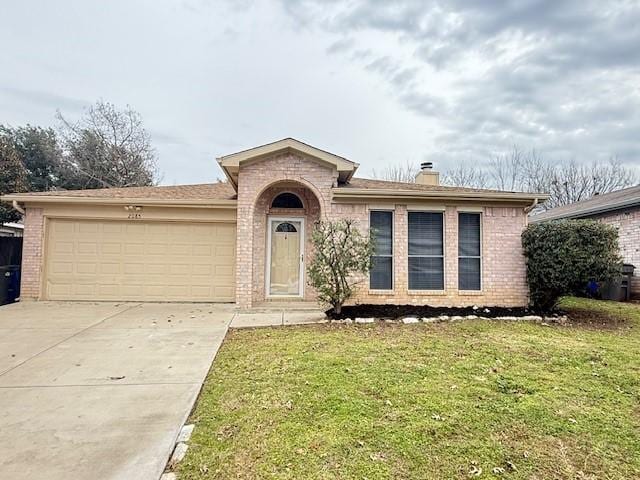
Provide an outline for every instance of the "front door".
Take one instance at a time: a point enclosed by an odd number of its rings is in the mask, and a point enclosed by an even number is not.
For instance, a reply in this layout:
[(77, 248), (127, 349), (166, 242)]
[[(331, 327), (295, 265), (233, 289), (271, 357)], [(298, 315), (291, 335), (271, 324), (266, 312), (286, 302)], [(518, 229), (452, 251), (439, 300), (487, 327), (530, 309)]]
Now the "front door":
[(290, 218), (269, 218), (269, 234), (267, 280), (267, 289), (269, 297), (302, 297), (302, 282), (303, 268), (302, 270), (304, 231), (303, 220)]

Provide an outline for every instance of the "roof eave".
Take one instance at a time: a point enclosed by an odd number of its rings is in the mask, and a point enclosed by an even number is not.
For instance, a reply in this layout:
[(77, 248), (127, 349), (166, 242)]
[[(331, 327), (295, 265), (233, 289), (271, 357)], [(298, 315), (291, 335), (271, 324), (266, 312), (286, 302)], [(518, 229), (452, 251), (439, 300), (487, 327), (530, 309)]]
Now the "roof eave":
[(539, 202), (544, 201), (550, 197), (546, 194), (531, 193), (495, 192), (468, 192), (434, 191), (398, 190), (391, 191), (380, 189), (365, 189), (343, 188), (338, 187), (333, 189), (333, 197), (339, 199), (389, 199), (420, 200), (435, 199), (491, 201), (510, 202), (521, 202), (527, 204), (531, 203), (537, 200)]
[(126, 205), (149, 206), (172, 207), (226, 208), (236, 208), (237, 204), (237, 200), (231, 199), (170, 199), (130, 198), (109, 198), (87, 197), (76, 197), (57, 195), (29, 195), (11, 194), (0, 197), (0, 201), (9, 202), (15, 201), (27, 204), (80, 204), (103, 205)]

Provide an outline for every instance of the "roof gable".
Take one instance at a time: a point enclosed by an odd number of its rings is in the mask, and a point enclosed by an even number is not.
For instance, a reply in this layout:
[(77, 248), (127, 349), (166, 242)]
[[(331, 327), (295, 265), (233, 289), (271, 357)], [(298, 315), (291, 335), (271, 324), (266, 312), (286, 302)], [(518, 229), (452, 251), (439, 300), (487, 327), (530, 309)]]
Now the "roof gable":
[(307, 144), (292, 138), (286, 138), (275, 142), (252, 148), (224, 156), (218, 158), (218, 162), (232, 184), (237, 188), (237, 181), (239, 169), (241, 164), (251, 161), (259, 161), (277, 153), (290, 152), (294, 152), (306, 156), (333, 167), (338, 171), (338, 177), (341, 182), (345, 182), (350, 179), (358, 167), (358, 164), (345, 158)]

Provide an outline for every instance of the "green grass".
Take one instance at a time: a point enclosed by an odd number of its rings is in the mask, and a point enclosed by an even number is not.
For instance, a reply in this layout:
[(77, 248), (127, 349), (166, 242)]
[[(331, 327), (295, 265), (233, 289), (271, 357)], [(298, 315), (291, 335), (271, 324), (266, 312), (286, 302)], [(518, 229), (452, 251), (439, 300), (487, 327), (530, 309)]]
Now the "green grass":
[(354, 326), (328, 325), (231, 331), (218, 354), (191, 419), (196, 425), (187, 456), (178, 467), (178, 479), (212, 478), (329, 479), (439, 479), (451, 478), (568, 479), (640, 479), (640, 306), (575, 299), (564, 299), (563, 307), (580, 313), (597, 312), (622, 320), (615, 328), (548, 326), (533, 323), (472, 320), (458, 323)]

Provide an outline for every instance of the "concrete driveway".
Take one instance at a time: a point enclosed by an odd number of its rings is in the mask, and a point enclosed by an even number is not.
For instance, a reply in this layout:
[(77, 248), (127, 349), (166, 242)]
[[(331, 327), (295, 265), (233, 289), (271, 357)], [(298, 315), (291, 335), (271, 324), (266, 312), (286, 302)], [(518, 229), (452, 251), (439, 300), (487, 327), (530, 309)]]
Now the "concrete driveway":
[(172, 450), (174, 442), (194, 403), (208, 370), (234, 315), (231, 305), (34, 302), (0, 306), (0, 431), (4, 440), (0, 460), (0, 479), (158, 479)]

